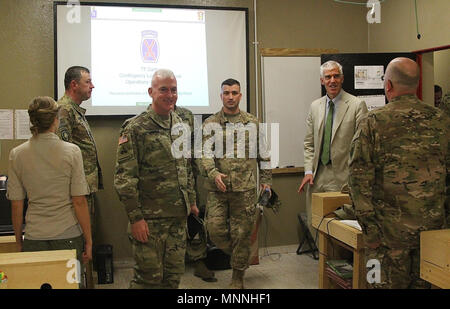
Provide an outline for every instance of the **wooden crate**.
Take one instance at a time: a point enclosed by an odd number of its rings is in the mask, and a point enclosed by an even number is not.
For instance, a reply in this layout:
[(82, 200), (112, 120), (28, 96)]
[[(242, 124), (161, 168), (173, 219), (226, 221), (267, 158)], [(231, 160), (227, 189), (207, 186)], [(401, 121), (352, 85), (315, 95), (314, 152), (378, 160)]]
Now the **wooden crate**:
[(18, 252), (16, 243), (15, 236), (0, 236), (0, 253), (5, 253)]
[(447, 289), (450, 289), (450, 229), (443, 230), (439, 230), (420, 232), (420, 277), (436, 286)]
[(74, 274), (77, 270), (77, 264), (71, 265), (67, 262), (76, 260), (76, 250), (56, 250), (52, 251), (25, 252), (5, 253), (0, 253), (0, 271), (7, 276), (7, 281), (0, 283), (0, 288), (17, 289), (38, 289), (42, 288), (44, 284), (48, 284), (54, 289), (78, 289), (78, 283), (74, 282), (69, 282), (68, 278), (76, 278), (70, 274)]
[(312, 193), (312, 213), (320, 217), (323, 217), (332, 212), (344, 204), (352, 203), (351, 202), (349, 195), (344, 193), (336, 192), (325, 192), (321, 193)]

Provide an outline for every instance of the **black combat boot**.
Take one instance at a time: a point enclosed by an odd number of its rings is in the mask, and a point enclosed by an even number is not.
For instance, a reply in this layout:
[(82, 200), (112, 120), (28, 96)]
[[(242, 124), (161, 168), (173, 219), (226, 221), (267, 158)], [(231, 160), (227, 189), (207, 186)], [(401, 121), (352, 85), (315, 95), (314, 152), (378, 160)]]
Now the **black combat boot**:
[(201, 278), (203, 280), (207, 282), (216, 282), (217, 280), (217, 278), (215, 278), (214, 272), (208, 269), (205, 264), (203, 260), (196, 260), (194, 266), (194, 275)]

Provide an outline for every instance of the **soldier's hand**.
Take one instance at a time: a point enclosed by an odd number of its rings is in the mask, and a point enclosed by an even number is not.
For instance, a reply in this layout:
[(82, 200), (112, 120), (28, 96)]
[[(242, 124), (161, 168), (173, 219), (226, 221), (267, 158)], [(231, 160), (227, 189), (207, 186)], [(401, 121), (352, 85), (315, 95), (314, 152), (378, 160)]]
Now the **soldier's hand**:
[(272, 193), (271, 186), (266, 184), (260, 184), (260, 188), (261, 192), (264, 192), (267, 188), (269, 192), (269, 197), (273, 196), (272, 195)]
[(303, 180), (300, 186), (299, 187), (298, 191), (297, 191), (299, 194), (303, 192), (304, 185), (305, 186), (308, 182), (308, 184), (313, 185), (313, 175), (311, 174), (307, 174), (303, 179)]
[(131, 231), (133, 238), (134, 238), (138, 241), (145, 243), (148, 241), (149, 231), (148, 226), (145, 220), (143, 219), (141, 220), (136, 222), (131, 225)]
[(218, 189), (222, 192), (226, 192), (226, 186), (223, 181), (222, 178), (226, 178), (228, 176), (225, 174), (220, 173), (216, 176), (215, 181), (215, 183)]
[(192, 213), (196, 216), (198, 217), (199, 213), (199, 210), (197, 206), (195, 205), (197, 204), (194, 204), (190, 206), (191, 213)]

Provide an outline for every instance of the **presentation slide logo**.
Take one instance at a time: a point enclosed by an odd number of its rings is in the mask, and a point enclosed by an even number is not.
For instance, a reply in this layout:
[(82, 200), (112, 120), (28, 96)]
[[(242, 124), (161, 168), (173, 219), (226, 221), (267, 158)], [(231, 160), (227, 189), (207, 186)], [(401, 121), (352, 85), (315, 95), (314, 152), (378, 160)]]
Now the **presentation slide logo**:
[(157, 63), (159, 58), (159, 44), (157, 39), (158, 33), (155, 31), (149, 30), (147, 30), (142, 32), (141, 49), (141, 57), (143, 62), (146, 63)]
[(97, 11), (94, 6), (93, 8), (92, 6), (91, 11), (91, 19), (93, 19), (97, 18)]

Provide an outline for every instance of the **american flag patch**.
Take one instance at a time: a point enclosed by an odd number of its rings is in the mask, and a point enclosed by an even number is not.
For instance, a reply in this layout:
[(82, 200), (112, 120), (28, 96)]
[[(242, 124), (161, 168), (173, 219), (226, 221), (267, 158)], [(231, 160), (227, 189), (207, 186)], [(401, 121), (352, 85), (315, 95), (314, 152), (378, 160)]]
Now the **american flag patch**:
[(119, 145), (123, 144), (124, 143), (128, 142), (128, 139), (126, 135), (122, 135), (121, 137), (120, 135), (119, 141)]

